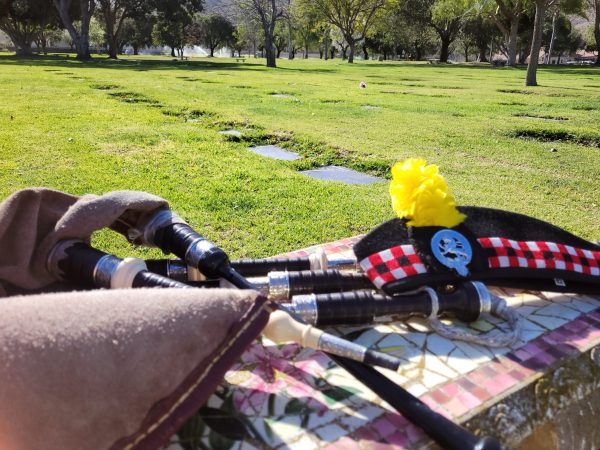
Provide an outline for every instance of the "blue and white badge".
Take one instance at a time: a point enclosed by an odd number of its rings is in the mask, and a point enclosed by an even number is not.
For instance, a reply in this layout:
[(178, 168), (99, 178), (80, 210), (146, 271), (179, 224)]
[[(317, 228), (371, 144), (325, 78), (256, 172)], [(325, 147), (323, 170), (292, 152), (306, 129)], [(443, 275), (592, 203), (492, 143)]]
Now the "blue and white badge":
[(431, 245), (432, 251), (435, 257), (440, 263), (449, 268), (453, 269), (461, 276), (465, 277), (469, 275), (469, 271), (467, 265), (472, 261), (473, 252), (469, 241), (461, 234), (453, 230), (447, 229), (443, 229), (434, 234), (431, 240)]

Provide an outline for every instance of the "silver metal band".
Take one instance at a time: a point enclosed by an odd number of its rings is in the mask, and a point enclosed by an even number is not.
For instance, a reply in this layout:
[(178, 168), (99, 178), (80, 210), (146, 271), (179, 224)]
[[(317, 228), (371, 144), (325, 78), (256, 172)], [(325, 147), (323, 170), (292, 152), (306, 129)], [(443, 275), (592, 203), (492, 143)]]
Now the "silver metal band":
[(312, 325), (316, 324), (318, 320), (318, 312), (316, 300), (316, 296), (313, 294), (308, 295), (298, 295), (293, 297), (292, 300), (293, 300), (292, 307), (295, 313), (299, 316), (306, 322)]
[(214, 244), (206, 239), (202, 237), (198, 237), (188, 248), (185, 255), (185, 262), (190, 266), (194, 267), (198, 267), (199, 262), (203, 260), (204, 256), (214, 248)]
[(188, 281), (188, 269), (187, 264), (182, 261), (178, 260), (169, 260), (167, 263), (167, 277), (180, 281)]
[(480, 312), (478, 318), (484, 313), (490, 313), (492, 309), (492, 299), (491, 294), (485, 285), (481, 282), (473, 281), (472, 284), (475, 288), (479, 297), (480, 303)]
[(340, 271), (362, 271), (362, 269), (354, 258), (329, 258), (327, 264), (329, 269), (336, 269)]
[(436, 291), (433, 289), (429, 287), (424, 287), (423, 290), (428, 293), (429, 296), (431, 301), (431, 312), (429, 318), (431, 318), (436, 319), (438, 315), (439, 311), (439, 298)]
[(94, 284), (99, 287), (106, 288), (111, 288), (111, 280), (118, 267), (122, 260), (112, 255), (108, 254), (100, 258), (94, 269), (93, 276)]
[(325, 352), (349, 358), (358, 361), (364, 361), (367, 350), (367, 348), (363, 346), (337, 337), (327, 333), (323, 333), (319, 340), (319, 349)]
[(273, 300), (284, 300), (289, 299), (290, 295), (290, 289), (289, 276), (287, 271), (280, 271), (278, 272), (270, 272), (268, 276), (268, 282), (269, 290), (268, 297)]
[(141, 244), (148, 246), (154, 246), (154, 240), (156, 231), (166, 225), (173, 223), (186, 223), (182, 218), (172, 211), (168, 209), (162, 209), (157, 211), (147, 220), (142, 229), (132, 228), (127, 231), (128, 239), (133, 242), (139, 240)]

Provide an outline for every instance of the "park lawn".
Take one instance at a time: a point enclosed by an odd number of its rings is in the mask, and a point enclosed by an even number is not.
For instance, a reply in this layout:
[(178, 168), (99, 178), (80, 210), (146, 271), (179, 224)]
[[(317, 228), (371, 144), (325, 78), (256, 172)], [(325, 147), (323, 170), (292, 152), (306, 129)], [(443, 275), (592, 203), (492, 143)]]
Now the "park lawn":
[[(239, 64), (230, 59), (195, 59), (180, 61), (158, 57), (125, 57), (116, 63), (99, 57), (85, 64), (60, 56), (19, 59), (0, 54), (0, 198), (27, 186), (46, 186), (78, 194), (124, 189), (144, 190), (166, 198), (180, 215), (236, 257), (265, 256), (361, 233), (392, 217), (386, 182), (361, 187), (318, 181), (299, 174), (297, 170), (334, 163), (386, 177), (394, 161), (417, 156), (439, 165), (460, 204), (496, 207), (524, 213), (553, 223), (585, 238), (600, 241), (600, 70), (593, 68), (543, 68), (538, 75), (541, 87), (523, 88), (524, 69), (491, 69), (487, 66), (367, 62), (280, 60), (278, 70), (266, 69), (257, 58)], [(295, 163), (261, 158), (245, 149), (253, 143), (279, 143), (305, 156)], [(123, 240), (105, 231), (94, 238), (98, 246), (121, 255), (132, 253)], [(232, 127), (245, 133), (240, 142), (217, 132)], [(367, 89), (359, 89), (360, 80), (366, 82)]]

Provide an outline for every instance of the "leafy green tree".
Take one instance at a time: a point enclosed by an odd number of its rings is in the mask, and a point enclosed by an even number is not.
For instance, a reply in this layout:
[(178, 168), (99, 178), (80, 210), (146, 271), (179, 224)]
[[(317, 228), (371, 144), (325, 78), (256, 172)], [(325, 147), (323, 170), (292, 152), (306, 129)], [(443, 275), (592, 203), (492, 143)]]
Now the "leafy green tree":
[(277, 23), (281, 21), (285, 16), (289, 5), (287, 0), (235, 0), (235, 4), (240, 14), (244, 17), (261, 24), (264, 39), (264, 43), (263, 47), (266, 55), (267, 63), (267, 67), (276, 68), (275, 30)]
[(141, 0), (98, 0), (97, 12), (104, 26), (105, 37), (108, 44), (108, 50), (109, 58), (113, 59), (117, 59), (117, 55), (121, 47), (121, 34), (124, 22), (128, 18), (141, 15), (146, 10), (151, 7), (150, 1)]
[(480, 16), (467, 20), (462, 27), (462, 37), (478, 49), (478, 58), (479, 62), (487, 62), (487, 52), (489, 47), (493, 40), (497, 37), (498, 33), (493, 23), (490, 19)]
[(437, 0), (431, 7), (431, 25), (439, 36), (441, 43), (439, 60), (443, 63), (448, 61), (450, 46), (458, 37), (461, 30), (462, 23), (464, 20), (464, 14), (468, 7), (465, 1), (458, 0)]
[(202, 10), (202, 0), (156, 0), (156, 11), (157, 17), (153, 32), (153, 37), (156, 43), (167, 46), (171, 48), (171, 56), (175, 56), (177, 50), (178, 56), (183, 57), (185, 46), (189, 44), (189, 36), (185, 29), (191, 24), (194, 15)]
[(517, 62), (517, 45), (519, 34), (519, 25), (523, 16), (526, 12), (531, 0), (495, 0), (496, 8), (492, 15), (497, 26), (502, 33), (505, 39), (507, 55), (507, 66), (515, 66)]
[(119, 46), (121, 53), (124, 46), (129, 45), (132, 47), (134, 55), (138, 55), (140, 49), (152, 45), (153, 41), (152, 37), (152, 33), (155, 21), (155, 17), (151, 14), (140, 13), (131, 18), (126, 18), (123, 22), (122, 28), (120, 36)]
[(325, 18), (328, 23), (340, 30), (344, 43), (339, 45), (347, 45), (349, 49), (348, 62), (353, 64), (356, 45), (367, 37), (367, 33), (378, 15), (383, 13), (385, 7), (389, 5), (389, 0), (365, 0), (361, 1), (353, 0), (312, 0), (308, 2), (313, 6), (316, 13)]
[(38, 42), (45, 52), (46, 39), (44, 34), (57, 27), (57, 18), (55, 10), (51, 0), (0, 0), (0, 30), (7, 34), (13, 43), (17, 55), (19, 56), (32, 54), (32, 42)]
[(247, 48), (251, 54), (255, 55), (258, 46), (258, 42), (261, 38), (260, 31), (260, 26), (257, 22), (250, 19), (247, 19), (242, 21), (238, 21), (234, 31), (232, 45), (234, 50), (238, 52), (238, 56), (241, 56), (242, 49)]
[(302, 48), (304, 52), (303, 57), (307, 59), (310, 45), (317, 42), (318, 38), (318, 18), (313, 9), (311, 8), (307, 8), (305, 3), (301, 2), (292, 2), (289, 14), (294, 25), (294, 40), (298, 47)]
[(529, 60), (525, 82), (526, 86), (537, 86), (537, 70), (539, 63), (539, 57), (541, 48), (544, 25), (546, 17), (546, 13), (549, 8), (555, 7), (563, 12), (567, 14), (584, 14), (582, 10), (585, 3), (581, 0), (535, 0), (535, 14), (533, 35)]
[(548, 42), (548, 53), (546, 56), (546, 64), (550, 64), (550, 59), (555, 52), (558, 53), (559, 59), (565, 53), (570, 53), (575, 51), (582, 46), (582, 38), (578, 32), (573, 28), (571, 22), (566, 16), (562, 15), (557, 11), (553, 16), (551, 23), (546, 23), (542, 38), (543, 42)]
[[(91, 58), (89, 47), (90, 43), (90, 24), (96, 8), (96, 0), (53, 0), (55, 6), (58, 11), (59, 15), (64, 26), (67, 30), (70, 36), (77, 53), (77, 59), (83, 60)], [(78, 21), (78, 26), (75, 25)]]
[(209, 56), (214, 57), (214, 51), (229, 43), (233, 40), (234, 26), (230, 20), (221, 14), (215, 13), (208, 13), (206, 14), (199, 14), (194, 17), (192, 24), (188, 27), (188, 32), (190, 36), (190, 42), (197, 45), (202, 45), (208, 48), (210, 53)]

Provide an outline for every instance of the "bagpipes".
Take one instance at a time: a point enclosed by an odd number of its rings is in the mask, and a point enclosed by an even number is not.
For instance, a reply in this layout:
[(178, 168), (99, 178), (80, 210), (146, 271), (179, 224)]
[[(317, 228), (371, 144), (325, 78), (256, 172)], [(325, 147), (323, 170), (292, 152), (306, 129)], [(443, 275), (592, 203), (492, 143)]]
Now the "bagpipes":
[[(336, 362), (407, 418), (420, 427), (434, 440), (444, 448), (453, 449), (498, 449), (503, 448), (494, 438), (477, 436), (430, 409), (421, 401), (371, 367), (378, 366), (396, 370), (401, 362), (397, 359), (336, 337), (305, 323), (301, 316), (283, 304), (271, 303), (277, 310), (273, 312), (263, 334), (277, 342), (294, 341), (308, 347), (322, 350)], [(187, 265), (196, 269), (210, 279), (222, 279), (241, 289), (256, 289), (255, 285), (236, 271), (223, 250), (196, 232), (179, 217), (168, 209), (161, 209), (150, 216), (134, 223), (128, 223), (125, 217), (116, 225), (133, 241), (140, 244), (154, 246), (180, 257)], [(48, 270), (61, 281), (70, 281), (102, 287), (118, 288), (147, 287), (190, 287), (184, 283), (148, 272), (146, 264), (142, 260), (131, 258), (121, 259), (92, 248), (85, 243), (67, 240), (58, 242), (51, 252), (48, 261)], [(388, 302), (373, 297), (375, 302)], [(477, 293), (477, 288), (472, 284), (472, 291)], [(413, 301), (422, 299), (418, 295)]]
[[(261, 293), (260, 300), (269, 313), (269, 321), (258, 313), (251, 326), (276, 342), (294, 340), (305, 346), (320, 349), (443, 447), (450, 449), (504, 449), (494, 438), (479, 437), (430, 409), (421, 401), (371, 367), (375, 365), (395, 370), (400, 363), (398, 359), (339, 338), (315, 327), (351, 324), (369, 325), (380, 316), (403, 318), (414, 315), (426, 316), (434, 330), (446, 336), (497, 346), (508, 345), (519, 336), (518, 315), (486, 288), (484, 282), (502, 286), (572, 292), (600, 293), (600, 247), (544, 222), (524, 216), (486, 208), (458, 207), (435, 166), (425, 166), (424, 161), (410, 160), (394, 167), (391, 190), (394, 208), (399, 216), (375, 229), (354, 246), (356, 259), (328, 259), (323, 253), (304, 258), (231, 261), (223, 250), (197, 232), (156, 197), (149, 199), (143, 194), (118, 193), (84, 202), (75, 215), (64, 212), (75, 200), (64, 200), (60, 213), (50, 209), (46, 236), (39, 230), (29, 237), (39, 244), (32, 257), (30, 287), (40, 287), (52, 282), (60, 282), (86, 289), (185, 288), (186, 296), (222, 292), (212, 288), (233, 287)], [(122, 259), (89, 246), (90, 232), (108, 225), (134, 244), (160, 248), (165, 254), (174, 254), (179, 260), (158, 260)], [(487, 312), (502, 317), (513, 327), (506, 335), (483, 338), (459, 332), (441, 323), (437, 316), (448, 315), (464, 321), (474, 321)], [(74, 225), (87, 214), (97, 214), (84, 228), (74, 233)]]

